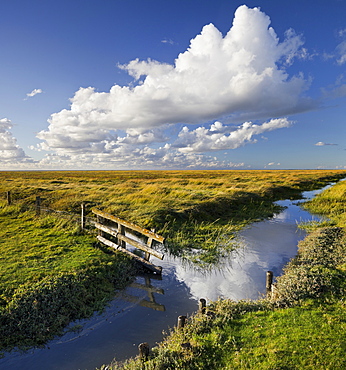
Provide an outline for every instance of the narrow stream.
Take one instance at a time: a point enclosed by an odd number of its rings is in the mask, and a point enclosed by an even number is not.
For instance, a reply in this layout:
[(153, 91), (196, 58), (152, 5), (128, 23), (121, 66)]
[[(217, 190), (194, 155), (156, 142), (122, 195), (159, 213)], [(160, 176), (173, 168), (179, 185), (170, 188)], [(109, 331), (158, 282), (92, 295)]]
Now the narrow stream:
[[(276, 203), (286, 207), (281, 213), (277, 214), (271, 219), (255, 223), (241, 232), (238, 237), (242, 247), (233, 252), (221, 265), (207, 273), (198, 271), (180, 260), (167, 255), (163, 261), (152, 257), (152, 262), (163, 267), (162, 278), (150, 276), (138, 276), (134, 284), (118, 294), (102, 314), (95, 314), (91, 319), (75, 322), (70, 327), (75, 329), (52, 341), (45, 348), (31, 350), (25, 353), (12, 352), (0, 360), (0, 369), (53, 370), (92, 370), (110, 362), (115, 357), (119, 361), (137, 355), (139, 342), (148, 342), (152, 347), (162, 339), (162, 330), (167, 331), (175, 325), (179, 315), (190, 315), (198, 309), (198, 299), (215, 300), (219, 298), (244, 299), (256, 299), (265, 293), (265, 281), (266, 271), (270, 270), (274, 272), (274, 276), (281, 274), (283, 266), (296, 254), (298, 241), (305, 237), (305, 232), (297, 228), (297, 223), (319, 218), (300, 208), (297, 201), (284, 200)], [(311, 198), (322, 190), (303, 193), (304, 200)]]

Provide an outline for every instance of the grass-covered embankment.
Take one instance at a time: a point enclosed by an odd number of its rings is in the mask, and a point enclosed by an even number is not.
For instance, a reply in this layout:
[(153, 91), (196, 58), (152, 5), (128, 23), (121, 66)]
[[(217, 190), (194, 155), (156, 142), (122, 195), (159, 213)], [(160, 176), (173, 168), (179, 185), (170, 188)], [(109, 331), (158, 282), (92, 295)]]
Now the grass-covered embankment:
[[(345, 227), (346, 223), (346, 181), (341, 181), (336, 184), (323, 192), (319, 194), (312, 200), (304, 203), (304, 207), (308, 209), (312, 212), (325, 216), (329, 220), (322, 223), (325, 225), (338, 226)], [(317, 227), (320, 225), (317, 223)], [(312, 227), (314, 224), (312, 222)]]
[(36, 346), (44, 343), (55, 335), (60, 334), (66, 325), (73, 320), (90, 316), (94, 311), (102, 309), (114, 295), (114, 290), (124, 288), (135, 271), (129, 259), (120, 254), (107, 254), (93, 246), (95, 238), (80, 231), (78, 225), (54, 216), (36, 217), (34, 212), (30, 211), (23, 212), (18, 205), (5, 206), (0, 209), (0, 261), (1, 265), (0, 294), (0, 351), (9, 350), (16, 346), (23, 347)]

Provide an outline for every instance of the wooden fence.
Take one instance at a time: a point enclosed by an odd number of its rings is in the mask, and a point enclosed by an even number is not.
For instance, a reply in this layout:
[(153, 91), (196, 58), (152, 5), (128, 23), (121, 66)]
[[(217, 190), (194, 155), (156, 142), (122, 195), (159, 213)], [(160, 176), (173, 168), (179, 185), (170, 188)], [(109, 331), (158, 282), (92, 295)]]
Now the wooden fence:
[[(155, 241), (161, 245), (164, 241), (164, 237), (161, 236), (152, 231), (143, 228), (139, 226), (102, 211), (95, 209), (91, 210), (97, 217), (97, 222), (95, 222), (95, 226), (99, 231), (97, 238), (100, 242), (116, 250), (119, 250), (129, 255), (148, 269), (154, 273), (161, 274), (163, 267), (157, 266), (149, 262), (150, 254), (162, 260), (164, 256), (162, 253), (152, 248)], [(143, 258), (125, 248), (127, 243), (145, 252), (145, 257)], [(146, 239), (146, 243), (129, 237), (126, 233), (130, 233), (132, 235), (137, 234)]]
[[(82, 229), (85, 229), (87, 222), (98, 229), (99, 234), (97, 238), (100, 242), (112, 248), (126, 253), (152, 272), (158, 274), (162, 274), (162, 267), (153, 265), (149, 260), (151, 255), (162, 260), (165, 256), (160, 252), (152, 248), (154, 243), (163, 247), (164, 238), (153, 231), (148, 230), (112, 215), (96, 209), (91, 210), (97, 216), (97, 222), (93, 219), (86, 217), (86, 211), (85, 204), (81, 203), (81, 209), (80, 224)], [(63, 211), (59, 211), (48, 208), (42, 207), (42, 198), (37, 195), (34, 204), (34, 209), (38, 218), (42, 212), (52, 212), (65, 215), (75, 218), (77, 214)], [(145, 252), (144, 258), (137, 255), (126, 249), (127, 243)], [(13, 203), (11, 191), (5, 192), (8, 206)], [(139, 235), (141, 239), (146, 239), (145, 242), (131, 238), (126, 233)]]

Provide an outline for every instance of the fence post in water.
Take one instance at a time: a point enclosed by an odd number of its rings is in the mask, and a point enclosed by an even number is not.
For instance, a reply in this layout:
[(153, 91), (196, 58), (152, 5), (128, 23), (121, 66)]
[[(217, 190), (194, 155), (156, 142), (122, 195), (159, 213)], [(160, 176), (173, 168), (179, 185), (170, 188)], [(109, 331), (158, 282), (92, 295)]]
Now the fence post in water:
[(184, 327), (185, 325), (186, 320), (186, 316), (182, 315), (181, 314), (178, 318), (177, 328), (180, 329)]
[(11, 195), (10, 191), (7, 191), (7, 204), (10, 205), (11, 205)]
[(266, 276), (266, 285), (267, 297), (269, 297), (271, 293), (273, 280), (273, 272), (271, 271), (267, 271)]
[(86, 220), (85, 215), (85, 205), (83, 202), (81, 205), (81, 229), (84, 230), (85, 228), (85, 224)]
[(139, 356), (142, 361), (146, 361), (148, 360), (150, 348), (148, 343), (146, 342), (139, 344), (138, 348), (139, 350)]
[(37, 195), (35, 204), (36, 208), (36, 216), (40, 216), (41, 210), (41, 199), (39, 195), (38, 197)]
[(206, 310), (206, 300), (203, 298), (202, 297), (199, 301), (199, 308), (198, 312), (204, 314)]

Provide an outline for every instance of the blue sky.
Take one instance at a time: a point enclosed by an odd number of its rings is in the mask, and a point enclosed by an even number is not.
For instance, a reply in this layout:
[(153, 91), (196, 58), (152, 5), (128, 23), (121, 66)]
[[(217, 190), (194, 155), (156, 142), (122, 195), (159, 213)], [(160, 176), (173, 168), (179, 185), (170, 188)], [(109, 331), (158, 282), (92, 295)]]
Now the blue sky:
[(178, 0), (174, 1), (152, 0), (38, 0), (28, 1), (0, 1), (0, 170), (16, 169), (255, 169), (346, 168), (346, 0), (263, 0), (242, 2), (229, 0)]

